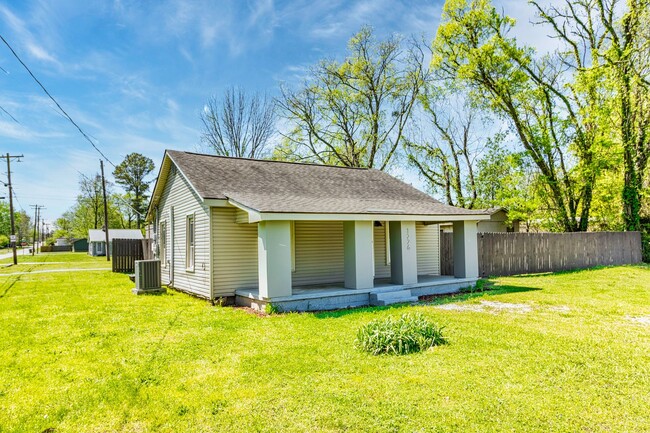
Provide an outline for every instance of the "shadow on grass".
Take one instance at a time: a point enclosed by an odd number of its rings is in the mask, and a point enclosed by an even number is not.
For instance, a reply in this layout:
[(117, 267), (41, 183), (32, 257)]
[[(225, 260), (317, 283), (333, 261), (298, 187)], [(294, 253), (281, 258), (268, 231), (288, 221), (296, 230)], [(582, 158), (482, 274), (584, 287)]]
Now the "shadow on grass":
[(393, 310), (398, 311), (412, 306), (433, 305), (439, 305), (458, 302), (462, 302), (485, 296), (495, 296), (513, 293), (517, 293), (542, 290), (541, 288), (521, 286), (501, 285), (495, 287), (493, 282), (488, 280), (483, 280), (484, 282), (479, 289), (462, 291), (457, 293), (442, 295), (435, 295), (420, 297), (420, 301), (416, 304), (398, 304), (387, 306), (354, 308), (338, 310), (318, 312), (312, 313), (314, 317), (321, 319), (336, 318), (355, 314), (388, 310)]
[[(7, 286), (6, 287), (5, 286), (3, 291), (0, 295), (0, 299), (2, 299), (6, 297), (11, 289), (13, 288), (16, 283), (20, 281), (22, 275), (19, 275), (12, 279), (11, 278), (6, 281)], [(26, 273), (31, 272), (35, 267), (34, 265), (26, 270)], [(0, 290), (2, 290), (2, 286), (0, 286)], [(2, 277), (1, 273), (0, 277)]]
[(18, 276), (18, 277), (10, 281), (9, 282), (9, 283), (0, 296), (0, 299), (4, 298), (19, 280), (20, 278), (20, 276)]
[(638, 263), (634, 264), (610, 265), (600, 265), (587, 268), (583, 268), (564, 270), (543, 272), (527, 274), (509, 275), (499, 277), (497, 276), (490, 276), (489, 279), (500, 278), (504, 278), (523, 279), (540, 277), (552, 275), (565, 275), (578, 273), (592, 271), (596, 271), (605, 269), (626, 267), (642, 269), (650, 269), (650, 264), (646, 263)]

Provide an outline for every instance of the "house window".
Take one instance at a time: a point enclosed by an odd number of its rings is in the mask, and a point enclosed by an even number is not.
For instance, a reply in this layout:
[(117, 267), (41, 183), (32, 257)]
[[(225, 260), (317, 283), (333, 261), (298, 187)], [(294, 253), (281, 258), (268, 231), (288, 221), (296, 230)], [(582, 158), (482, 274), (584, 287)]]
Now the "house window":
[(186, 221), (186, 268), (189, 270), (194, 270), (195, 257), (195, 218), (193, 214), (187, 216)]
[(159, 233), (159, 257), (161, 261), (161, 265), (166, 268), (167, 264), (167, 225), (166, 221), (160, 222)]

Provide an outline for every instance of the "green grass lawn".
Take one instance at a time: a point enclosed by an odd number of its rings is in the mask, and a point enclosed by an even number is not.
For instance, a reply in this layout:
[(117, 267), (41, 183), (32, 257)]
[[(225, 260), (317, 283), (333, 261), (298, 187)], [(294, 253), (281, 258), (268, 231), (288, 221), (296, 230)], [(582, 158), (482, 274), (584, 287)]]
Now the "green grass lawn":
[[(128, 276), (102, 271), (0, 275), (0, 432), (84, 432), (277, 431), (484, 432), (496, 431), (581, 432), (650, 432), (650, 266), (628, 266), (550, 275), (495, 279), (491, 292), (458, 296), (415, 306), (259, 317), (240, 309), (221, 307), (175, 292), (160, 296), (133, 296)], [(356, 329), (373, 319), (410, 311), (419, 312), (442, 326), (451, 343), (417, 355), (372, 357), (353, 348)], [(50, 264), (37, 265), (42, 269), (88, 266), (107, 266), (104, 258), (95, 259), (83, 254), (52, 253), (36, 256)], [(18, 266), (2, 270), (16, 272)]]
[(39, 272), (56, 269), (111, 269), (111, 263), (104, 257), (94, 257), (90, 256), (85, 253), (41, 253), (33, 255), (18, 255), (18, 265), (13, 265), (13, 258), (0, 259), (0, 276), (31, 271)]

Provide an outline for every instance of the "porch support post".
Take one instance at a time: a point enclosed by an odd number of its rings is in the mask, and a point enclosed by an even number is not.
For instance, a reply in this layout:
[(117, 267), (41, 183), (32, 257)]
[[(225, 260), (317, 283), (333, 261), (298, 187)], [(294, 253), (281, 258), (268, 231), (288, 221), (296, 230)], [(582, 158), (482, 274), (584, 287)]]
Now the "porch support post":
[(278, 297), (288, 296), (292, 295), (291, 261), (291, 229), (289, 221), (263, 221), (258, 224), (258, 263), (259, 295), (264, 298), (270, 299)]
[(374, 287), (373, 264), (373, 221), (344, 221), (344, 276), (345, 280), (344, 284), (346, 288), (355, 289), (368, 289)]
[(477, 221), (455, 221), (453, 224), (453, 244), (454, 276), (457, 278), (478, 278), (479, 274), (478, 261), (477, 228)]
[(416, 230), (414, 221), (390, 221), (389, 226), (391, 265), (391, 279), (394, 284), (410, 284), (417, 283), (417, 266), (416, 243)]

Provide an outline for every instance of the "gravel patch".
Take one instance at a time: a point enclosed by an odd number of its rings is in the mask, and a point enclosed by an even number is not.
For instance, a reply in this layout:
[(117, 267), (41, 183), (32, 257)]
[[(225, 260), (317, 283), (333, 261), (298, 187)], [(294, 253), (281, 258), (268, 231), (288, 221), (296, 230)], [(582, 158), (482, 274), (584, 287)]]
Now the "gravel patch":
[(635, 322), (646, 326), (650, 326), (650, 315), (646, 316), (642, 316), (636, 317), (630, 316), (626, 316), (626, 319)]
[(437, 307), (442, 309), (449, 310), (462, 311), (485, 312), (495, 314), (500, 311), (523, 313), (527, 313), (533, 310), (531, 306), (527, 304), (523, 304), (507, 303), (495, 301), (480, 301), (480, 304), (460, 304), (454, 303), (439, 305)]

